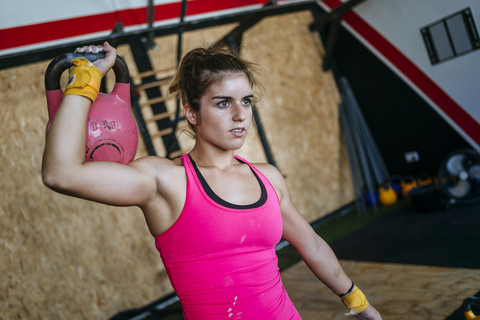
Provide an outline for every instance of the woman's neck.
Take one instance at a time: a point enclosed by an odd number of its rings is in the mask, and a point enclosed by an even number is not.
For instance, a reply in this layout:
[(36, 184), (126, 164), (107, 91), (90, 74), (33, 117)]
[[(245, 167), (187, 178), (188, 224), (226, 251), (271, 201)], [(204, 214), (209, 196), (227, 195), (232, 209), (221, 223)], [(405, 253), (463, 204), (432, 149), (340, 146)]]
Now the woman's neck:
[(234, 159), (234, 150), (224, 150), (208, 148), (203, 148), (196, 144), (189, 154), (193, 159), (199, 167), (214, 167), (218, 169), (222, 170), (229, 167), (237, 163)]

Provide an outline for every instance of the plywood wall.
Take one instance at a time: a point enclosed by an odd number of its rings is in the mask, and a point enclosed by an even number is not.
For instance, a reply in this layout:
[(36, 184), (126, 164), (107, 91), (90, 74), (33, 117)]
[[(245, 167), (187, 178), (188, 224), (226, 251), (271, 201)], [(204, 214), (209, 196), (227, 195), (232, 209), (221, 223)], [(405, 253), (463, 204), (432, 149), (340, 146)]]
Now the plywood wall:
[[(54, 193), (42, 185), (40, 171), (47, 113), (43, 79), (48, 61), (0, 71), (0, 133), (1, 180), (0, 187), (0, 307), (3, 319), (105, 319), (125, 309), (139, 307), (159, 298), (172, 291), (163, 266), (139, 209), (110, 207)], [(348, 165), (339, 127), (338, 114), (338, 94), (331, 74), (321, 71), (322, 46), (307, 27), (312, 19), (308, 11), (266, 19), (245, 34), (242, 53), (259, 64), (261, 77), (264, 88), (258, 107), (264, 127), (280, 169), (285, 176), (294, 201), (307, 220), (312, 221), (351, 201), (353, 196)], [(176, 37), (156, 38), (158, 49), (149, 52), (156, 68), (170, 67), (175, 64)], [(217, 40), (234, 26), (225, 26), (185, 34), (184, 51)], [(265, 161), (259, 138), (252, 132), (247, 144), (239, 153), (252, 161)], [(119, 47), (119, 53), (125, 57), (134, 76), (136, 72), (128, 47)], [(147, 155), (141, 143), (137, 156)], [(188, 141), (183, 144), (188, 148)]]

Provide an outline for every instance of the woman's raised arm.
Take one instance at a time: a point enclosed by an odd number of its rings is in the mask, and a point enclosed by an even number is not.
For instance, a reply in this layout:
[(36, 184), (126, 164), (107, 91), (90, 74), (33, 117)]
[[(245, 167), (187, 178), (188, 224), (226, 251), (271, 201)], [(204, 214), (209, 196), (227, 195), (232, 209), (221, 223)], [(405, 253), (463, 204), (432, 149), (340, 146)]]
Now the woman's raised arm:
[[(47, 136), (42, 165), (42, 177), (45, 185), (58, 192), (86, 199), (113, 205), (125, 206), (130, 205), (143, 205), (152, 194), (156, 192), (155, 173), (148, 165), (148, 161), (135, 161), (128, 165), (124, 165), (110, 162), (85, 162), (86, 125), (92, 100), (88, 97), (75, 93), (65, 95), (52, 122)], [(79, 48), (75, 52), (106, 52), (105, 58), (97, 60), (93, 72), (100, 72), (103, 77), (112, 67), (116, 59), (116, 50), (106, 42), (103, 46), (91, 46)]]

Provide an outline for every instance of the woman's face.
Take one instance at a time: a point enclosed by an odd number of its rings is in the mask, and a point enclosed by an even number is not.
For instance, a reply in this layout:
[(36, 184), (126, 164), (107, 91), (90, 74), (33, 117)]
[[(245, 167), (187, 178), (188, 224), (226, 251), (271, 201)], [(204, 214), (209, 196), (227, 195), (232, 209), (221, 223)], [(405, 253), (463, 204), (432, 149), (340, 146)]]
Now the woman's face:
[(195, 114), (194, 126), (196, 135), (197, 143), (205, 142), (219, 148), (226, 150), (236, 150), (242, 146), (246, 138), (252, 119), (252, 107), (253, 95), (251, 87), (247, 77), (244, 73), (227, 73), (209, 87), (200, 100), (200, 111)]

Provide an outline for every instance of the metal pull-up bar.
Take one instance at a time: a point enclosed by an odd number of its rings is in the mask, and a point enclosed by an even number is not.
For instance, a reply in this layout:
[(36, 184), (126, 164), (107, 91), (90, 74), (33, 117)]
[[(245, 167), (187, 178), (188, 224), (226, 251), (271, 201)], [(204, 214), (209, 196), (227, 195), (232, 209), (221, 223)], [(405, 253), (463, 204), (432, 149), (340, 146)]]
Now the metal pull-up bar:
[(345, 13), (350, 10), (357, 5), (366, 0), (351, 0), (344, 3), (335, 8), (330, 12), (321, 16), (308, 26), (311, 32), (319, 29), (323, 27), (327, 24), (331, 24), (329, 29), (325, 47), (326, 52), (323, 61), (323, 69), (327, 71), (330, 67), (330, 63), (333, 53), (334, 47), (337, 35), (340, 28), (340, 23)]

